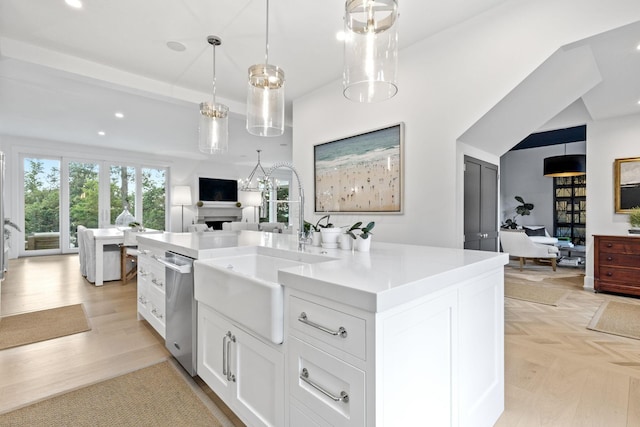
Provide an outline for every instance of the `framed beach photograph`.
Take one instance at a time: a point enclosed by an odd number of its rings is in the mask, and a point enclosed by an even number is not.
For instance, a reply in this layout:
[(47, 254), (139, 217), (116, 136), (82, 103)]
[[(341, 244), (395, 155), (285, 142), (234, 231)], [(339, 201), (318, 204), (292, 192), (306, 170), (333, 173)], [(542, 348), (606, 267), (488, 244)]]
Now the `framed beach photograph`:
[(314, 208), (316, 213), (378, 213), (401, 214), (403, 210), (403, 156), (404, 122), (333, 141), (320, 144), (314, 146)]
[(640, 157), (635, 158), (630, 158), (616, 159), (614, 165), (615, 186), (614, 190), (615, 194), (615, 213), (630, 213), (630, 210), (636, 207), (640, 207)]

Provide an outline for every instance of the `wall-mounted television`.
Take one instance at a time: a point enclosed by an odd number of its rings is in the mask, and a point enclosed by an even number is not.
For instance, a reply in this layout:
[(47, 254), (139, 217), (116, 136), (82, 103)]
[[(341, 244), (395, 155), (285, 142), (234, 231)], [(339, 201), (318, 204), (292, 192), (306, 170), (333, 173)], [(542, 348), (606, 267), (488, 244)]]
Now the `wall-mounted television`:
[(237, 202), (238, 198), (238, 184), (236, 180), (199, 177), (199, 200), (205, 202)]

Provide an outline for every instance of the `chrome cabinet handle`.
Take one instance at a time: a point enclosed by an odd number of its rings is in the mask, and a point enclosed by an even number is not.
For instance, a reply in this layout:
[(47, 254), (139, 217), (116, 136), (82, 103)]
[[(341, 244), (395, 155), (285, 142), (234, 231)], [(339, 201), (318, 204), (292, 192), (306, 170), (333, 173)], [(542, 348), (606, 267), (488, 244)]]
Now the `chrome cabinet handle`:
[(163, 319), (163, 315), (158, 312), (156, 308), (153, 308), (151, 311), (152, 314), (156, 317), (161, 320)]
[(223, 366), (222, 371), (223, 375), (227, 376), (227, 358), (226, 341), (229, 336), (230, 336), (230, 332), (227, 333), (227, 334), (223, 336), (223, 343), (222, 348), (223, 360), (222, 362)]
[(138, 297), (138, 301), (142, 304), (145, 305), (147, 304), (147, 300), (142, 295)]
[(349, 396), (345, 391), (341, 391), (339, 396), (336, 396), (326, 390), (309, 379), (309, 373), (307, 368), (303, 368), (299, 378), (312, 387), (331, 399), (336, 402), (343, 401), (341, 402), (348, 403), (349, 401)]
[(336, 331), (330, 329), (309, 320), (308, 319), (306, 313), (302, 312), (298, 318), (298, 321), (327, 333), (334, 336), (338, 336), (342, 338), (347, 338), (347, 332), (345, 328), (341, 327)]
[(164, 284), (161, 282), (156, 279), (158, 278), (154, 278), (150, 281), (156, 285), (161, 288), (163, 288)]
[(228, 382), (229, 381), (235, 382), (236, 380), (235, 375), (232, 374), (230, 368), (230, 350), (231, 344), (232, 342), (236, 343), (236, 339), (234, 335), (232, 335), (230, 331), (228, 331), (227, 336), (229, 339), (226, 344), (226, 361), (227, 367), (226, 372)]

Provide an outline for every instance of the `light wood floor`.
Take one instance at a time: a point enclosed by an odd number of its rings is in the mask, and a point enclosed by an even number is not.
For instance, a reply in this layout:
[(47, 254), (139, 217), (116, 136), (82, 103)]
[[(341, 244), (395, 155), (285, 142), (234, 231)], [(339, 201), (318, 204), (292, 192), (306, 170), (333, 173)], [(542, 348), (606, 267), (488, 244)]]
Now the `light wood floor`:
[[(91, 331), (0, 351), (0, 413), (10, 410), (47, 397), (149, 366), (170, 357), (162, 339), (147, 322), (137, 320), (136, 293), (135, 279), (123, 286), (120, 281), (106, 282), (104, 286), (97, 287), (87, 282), (80, 274), (77, 254), (55, 256), (33, 257), (10, 260), (8, 273), (2, 283), (0, 313), (4, 316), (79, 303), (83, 304), (92, 327)], [(201, 381), (200, 384), (203, 389), (237, 426), (243, 425)]]
[(640, 304), (640, 299), (603, 294), (597, 294), (583, 290), (583, 276), (569, 276), (580, 272), (564, 267), (553, 273), (550, 267), (531, 266), (520, 273), (513, 263), (505, 268), (505, 281), (567, 289), (570, 295), (556, 307), (505, 298), (505, 361), (506, 409), (496, 425), (500, 427), (550, 426), (567, 427), (577, 426), (630, 427), (640, 426), (640, 340), (630, 339), (585, 329), (596, 311), (605, 300), (614, 300)]
[[(582, 276), (567, 277), (575, 272), (562, 267), (554, 274), (550, 268), (533, 267), (521, 274), (514, 268), (506, 267), (505, 280), (568, 289), (569, 295), (558, 308), (505, 298), (505, 349), (506, 409), (496, 426), (503, 427), (556, 426), (560, 427), (579, 426), (633, 427), (640, 426), (640, 341), (586, 330), (586, 326), (601, 303), (607, 299), (623, 300), (640, 304), (640, 300), (601, 294), (595, 294), (582, 290)], [(2, 316), (83, 302), (93, 329), (89, 332), (0, 351), (0, 413), (66, 391), (141, 368), (169, 357), (162, 340), (147, 323), (136, 319), (136, 294), (135, 281), (123, 286), (118, 282), (109, 282), (100, 288), (88, 283), (80, 276), (77, 255), (64, 255), (11, 260), (7, 277), (3, 283), (0, 312)], [(216, 402), (216, 396), (199, 380), (204, 390)], [(238, 425), (243, 425), (236, 419), (231, 419)]]

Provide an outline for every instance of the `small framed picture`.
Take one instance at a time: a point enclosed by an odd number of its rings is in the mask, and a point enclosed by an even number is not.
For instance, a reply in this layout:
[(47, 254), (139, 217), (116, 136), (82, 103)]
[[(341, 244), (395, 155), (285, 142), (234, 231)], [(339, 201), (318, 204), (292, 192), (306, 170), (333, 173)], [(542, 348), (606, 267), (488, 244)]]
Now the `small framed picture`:
[(615, 189), (614, 187), (615, 199), (615, 213), (629, 213), (632, 208), (640, 207), (640, 157), (635, 158), (630, 158), (616, 159), (614, 165)]

